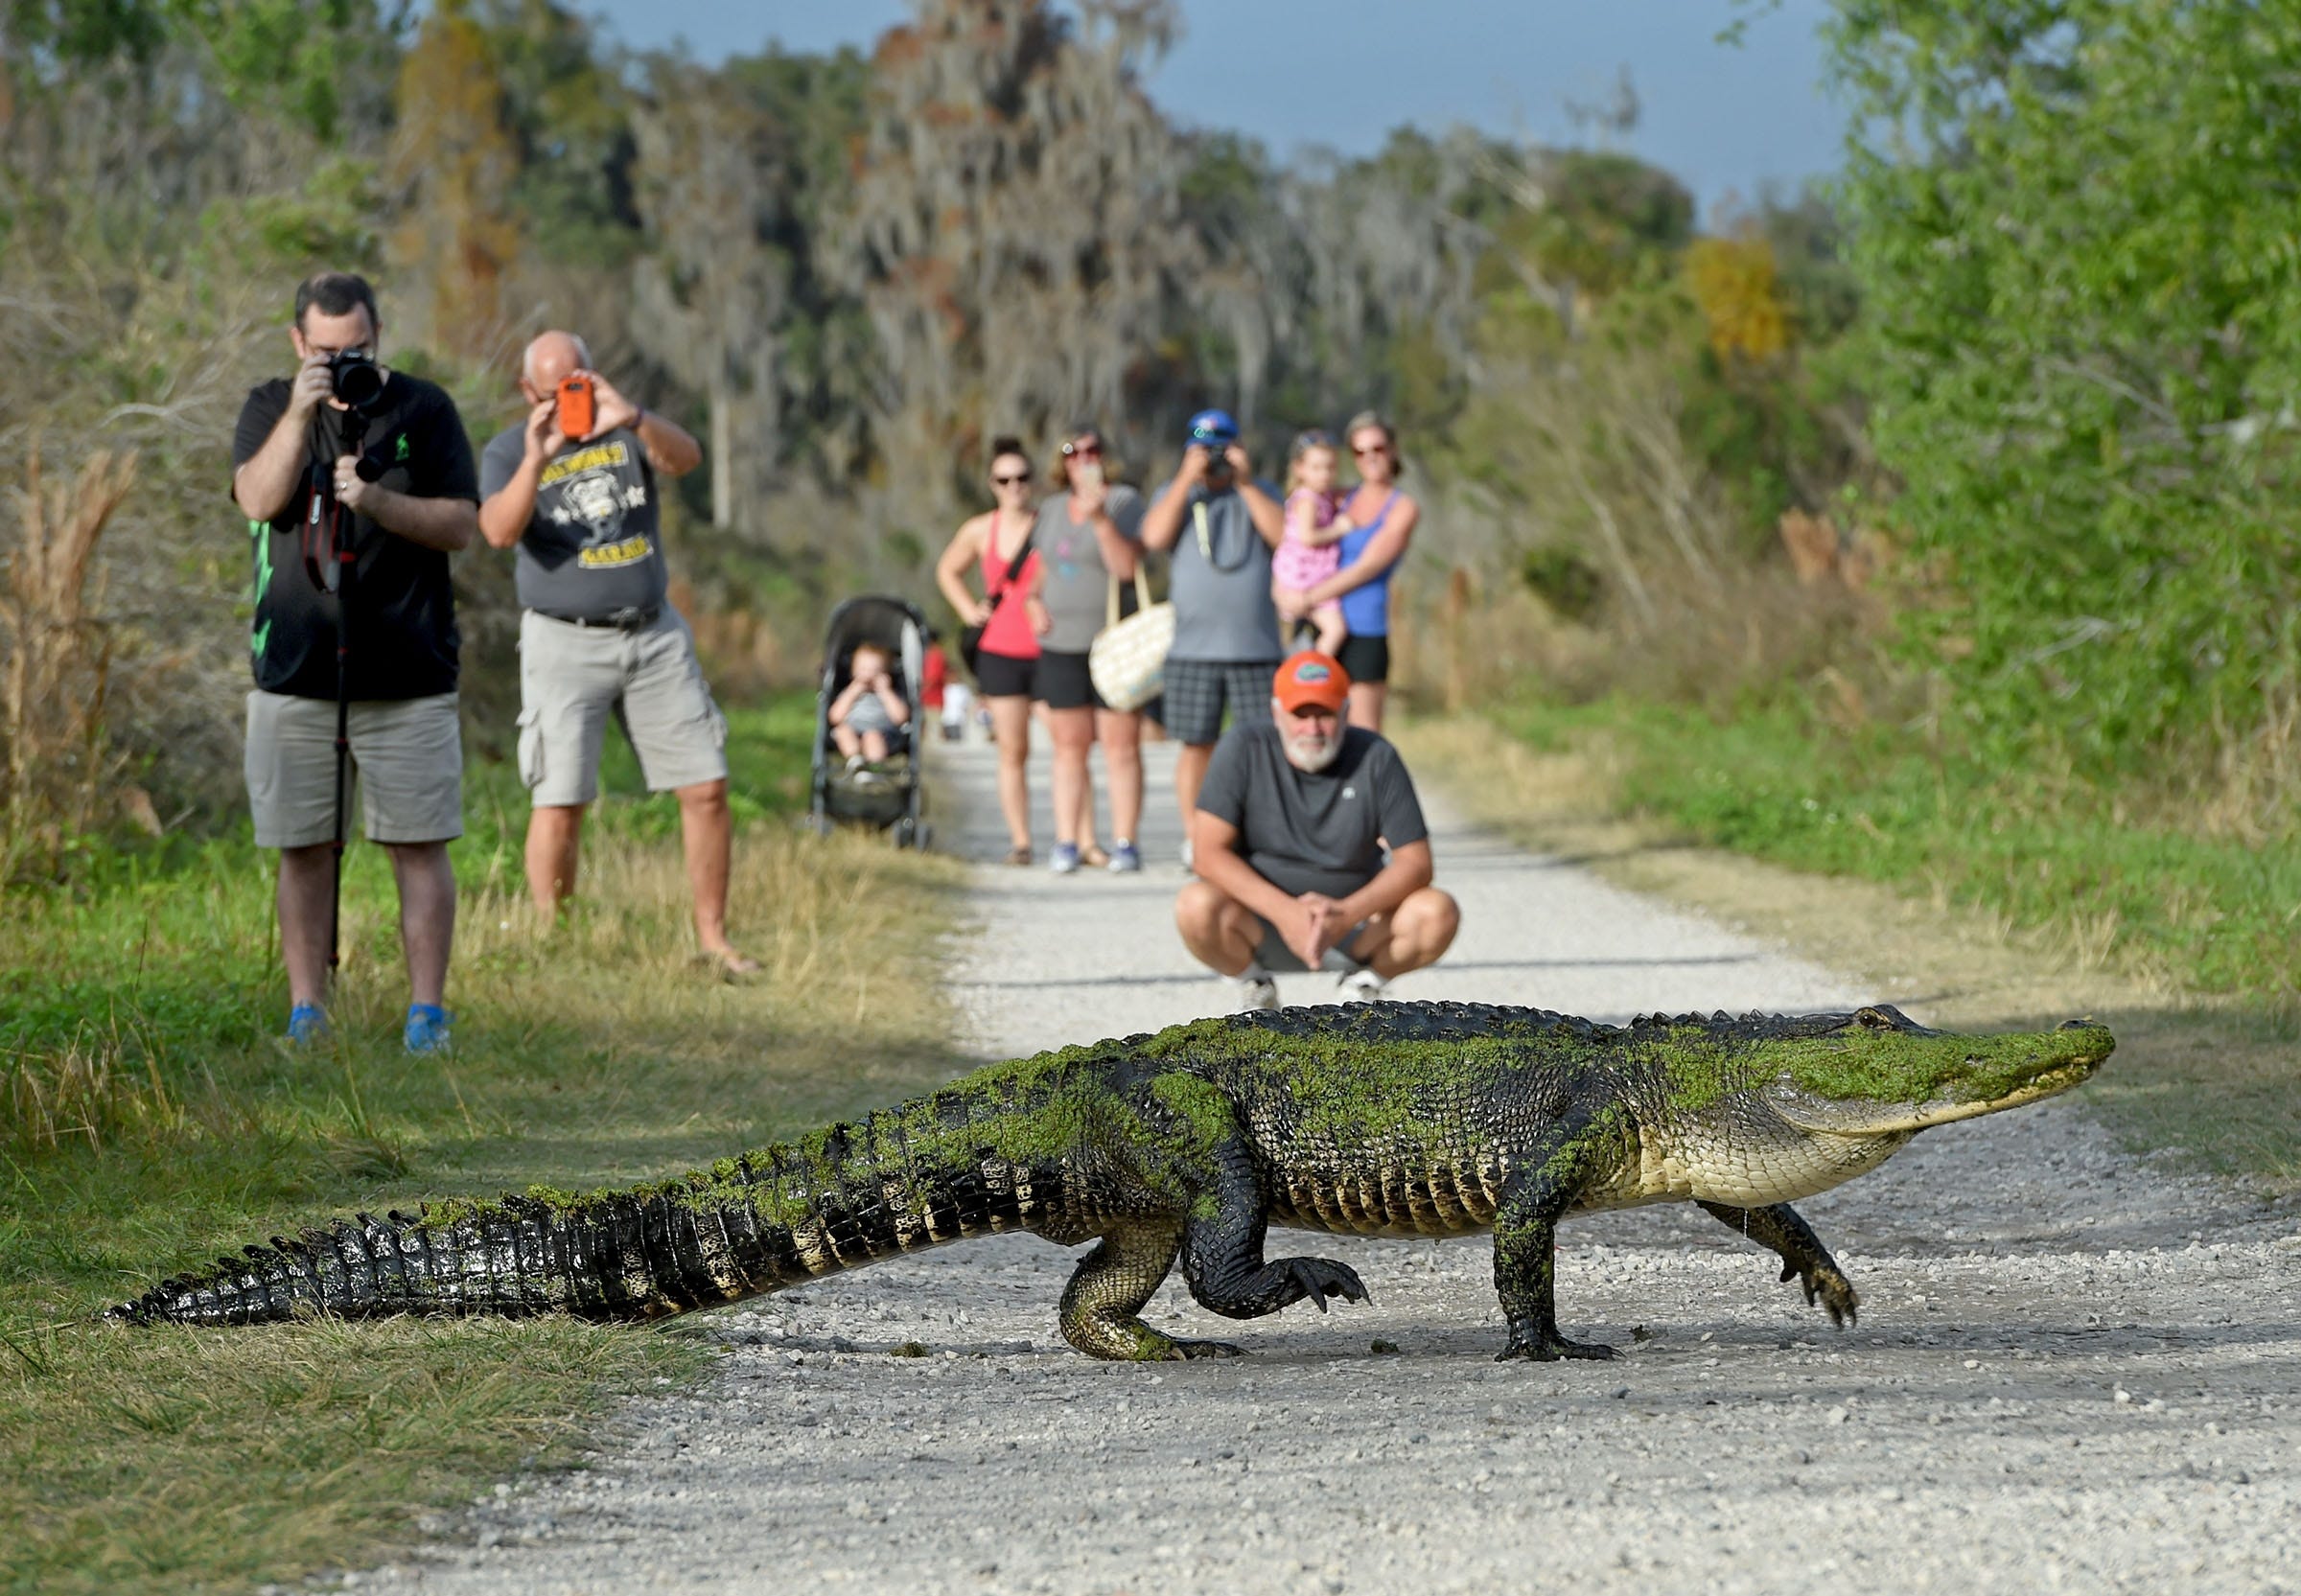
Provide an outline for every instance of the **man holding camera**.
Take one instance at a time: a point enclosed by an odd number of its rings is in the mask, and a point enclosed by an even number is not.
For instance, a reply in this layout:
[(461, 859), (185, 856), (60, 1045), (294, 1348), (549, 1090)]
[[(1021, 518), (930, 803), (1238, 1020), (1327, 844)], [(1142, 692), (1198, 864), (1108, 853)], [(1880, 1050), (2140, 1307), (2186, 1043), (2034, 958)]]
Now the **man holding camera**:
[(539, 335), (525, 349), (519, 387), (530, 408), (525, 420), (491, 439), (482, 454), (480, 530), (492, 547), (518, 550), (516, 582), (523, 609), (519, 763), (533, 804), (525, 849), (527, 883), (539, 913), (551, 916), (575, 887), (582, 819), (594, 798), (607, 720), (619, 718), (651, 791), (677, 794), (699, 947), (721, 975), (746, 975), (759, 968), (730, 942), (725, 925), (732, 841), (724, 722), (700, 670), (691, 632), (666, 599), (667, 570), (660, 540), (656, 474), (682, 475), (702, 462), (701, 445), (683, 428), (628, 401), (594, 369), (580, 337), (555, 330)]
[(380, 324), (372, 288), (357, 275), (325, 272), (298, 286), (291, 336), (300, 366), (294, 378), (265, 382), (249, 392), (234, 436), (232, 497), (248, 519), (255, 550), (254, 689), (248, 698), (245, 773), (258, 844), (279, 849), (278, 913), (291, 1001), (288, 1036), (302, 1043), (327, 1034), (327, 981), (334, 952), (337, 850), (345, 824), (342, 757), (358, 768), (365, 834), (389, 851), (400, 896), (402, 942), (412, 992), (403, 1035), (409, 1052), (441, 1052), (450, 1042), (443, 990), (454, 922), (454, 884), (446, 844), (461, 834), (457, 633), (448, 557), (472, 540), (478, 492), (471, 448), (453, 402), (438, 386), (377, 363)]
[[(1234, 723), (1261, 718), (1266, 712), (1271, 674), (1283, 652), (1271, 592), (1271, 555), (1285, 533), (1281, 496), (1275, 486), (1254, 477), (1234, 419), (1222, 409), (1208, 409), (1192, 418), (1181, 467), (1141, 520), (1141, 542), (1149, 549), (1173, 552), (1170, 590), (1176, 629), (1164, 667), (1164, 725), (1179, 745), (1174, 776), (1180, 813), (1192, 816), (1227, 709)], [(1192, 843), (1184, 842), (1183, 865), (1192, 867)]]

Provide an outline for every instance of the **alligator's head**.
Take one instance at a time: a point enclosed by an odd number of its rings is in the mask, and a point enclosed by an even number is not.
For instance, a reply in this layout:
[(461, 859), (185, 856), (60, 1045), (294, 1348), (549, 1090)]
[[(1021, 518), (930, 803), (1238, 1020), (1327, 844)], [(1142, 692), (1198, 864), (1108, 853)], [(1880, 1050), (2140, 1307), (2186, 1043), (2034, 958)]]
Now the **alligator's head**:
[(2116, 1044), (2106, 1027), (2074, 1019), (2050, 1031), (1966, 1035), (1923, 1029), (1888, 1005), (1865, 1007), (1828, 1029), (1765, 1043), (1762, 1055), (1772, 1075), (1757, 1090), (1779, 1117), (1805, 1131), (1856, 1137), (1906, 1133), (2028, 1103), (2081, 1084), (2108, 1057)]

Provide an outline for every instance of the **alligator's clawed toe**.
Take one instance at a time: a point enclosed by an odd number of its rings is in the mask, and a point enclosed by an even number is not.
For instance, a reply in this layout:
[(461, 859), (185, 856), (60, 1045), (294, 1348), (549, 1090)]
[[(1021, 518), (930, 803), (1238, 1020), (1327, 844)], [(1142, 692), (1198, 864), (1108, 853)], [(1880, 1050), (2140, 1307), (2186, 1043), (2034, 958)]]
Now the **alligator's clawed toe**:
[(1218, 1359), (1243, 1356), (1244, 1350), (1235, 1344), (1207, 1340), (1175, 1340), (1171, 1357), (1177, 1360)]
[(1359, 1276), (1347, 1265), (1333, 1260), (1311, 1258), (1298, 1258), (1286, 1261), (1285, 1266), (1309, 1299), (1323, 1312), (1327, 1311), (1327, 1298), (1330, 1294), (1351, 1302), (1367, 1302), (1368, 1294)]
[(1605, 1344), (1580, 1343), (1553, 1334), (1539, 1339), (1522, 1340), (1515, 1337), (1497, 1357), (1497, 1361), (1527, 1360), (1536, 1361), (1552, 1361), (1565, 1359), (1601, 1361), (1614, 1359), (1616, 1350)]
[(1785, 1264), (1780, 1277), (1783, 1282), (1798, 1280), (1808, 1306), (1822, 1306), (1836, 1328), (1842, 1329), (1854, 1324), (1857, 1318), (1858, 1295), (1844, 1275), (1833, 1265), (1824, 1263), (1801, 1271), (1796, 1264)]

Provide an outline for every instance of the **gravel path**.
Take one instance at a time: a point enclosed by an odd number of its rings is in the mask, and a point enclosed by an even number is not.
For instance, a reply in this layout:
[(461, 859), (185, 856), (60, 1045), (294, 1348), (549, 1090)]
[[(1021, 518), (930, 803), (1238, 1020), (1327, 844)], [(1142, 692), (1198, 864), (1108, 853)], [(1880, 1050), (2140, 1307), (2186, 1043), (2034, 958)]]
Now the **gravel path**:
[[(1621, 1349), (1611, 1365), (1500, 1365), (1488, 1244), (1314, 1239), (1306, 1247), (1354, 1263), (1374, 1302), (1235, 1325), (1211, 1320), (1172, 1281), (1149, 1317), (1245, 1344), (1243, 1360), (1144, 1369), (1089, 1362), (1059, 1342), (1052, 1315), (1074, 1255), (1025, 1237), (993, 1237), (839, 1278), (713, 1320), (731, 1353), (707, 1390), (635, 1407), (616, 1445), (583, 1472), (509, 1487), (448, 1525), (434, 1560), (349, 1577), (362, 1587), (484, 1593), (634, 1590), (1438, 1592), (1518, 1589), (1768, 1591), (1853, 1583), (1862, 1590), (2301, 1590), (2301, 1237), (2236, 1191), (2131, 1161), (2066, 1101), (1931, 1133), (1877, 1173), (1802, 1206), (1865, 1297), (1860, 1327), (1837, 1333), (1749, 1246), (1689, 1208), (1575, 1220), (1562, 1237), (1559, 1298), (1568, 1330)], [(1443, 966), (1400, 983), (1399, 996), (1531, 1004), (1616, 1020), (1641, 1009), (1826, 1007), (1883, 994), (1462, 827), (1432, 804), (1440, 879), (1465, 902), (1464, 935)], [(1134, 877), (979, 868), (980, 922), (955, 949), (952, 983), (977, 1050), (990, 1058), (1220, 1012), (1228, 994), (1182, 955), (1168, 915), (1178, 874), (1167, 748), (1152, 749), (1150, 869)], [(982, 746), (943, 755), (933, 788), (943, 844), (984, 860), (1004, 851)], [(1288, 1002), (1329, 1000), (1330, 978), (1284, 979)]]

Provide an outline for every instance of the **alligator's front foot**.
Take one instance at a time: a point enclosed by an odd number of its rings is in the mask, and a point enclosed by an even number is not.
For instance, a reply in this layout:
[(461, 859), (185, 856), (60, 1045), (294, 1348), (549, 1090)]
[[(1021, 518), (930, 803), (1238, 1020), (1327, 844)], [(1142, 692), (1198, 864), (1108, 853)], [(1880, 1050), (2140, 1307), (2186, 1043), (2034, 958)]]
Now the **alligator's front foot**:
[(1834, 1326), (1841, 1330), (1855, 1323), (1857, 1317), (1858, 1294), (1832, 1261), (1825, 1257), (1801, 1268), (1795, 1262), (1786, 1262), (1779, 1278), (1784, 1282), (1799, 1280), (1807, 1305), (1825, 1307)]
[(1617, 1354), (1613, 1347), (1603, 1344), (1575, 1342), (1561, 1335), (1554, 1330), (1532, 1335), (1523, 1335), (1514, 1330), (1508, 1346), (1497, 1356), (1497, 1361), (1525, 1360), (1547, 1361), (1566, 1359), (1601, 1361), (1613, 1359)]
[(1172, 1360), (1194, 1360), (1243, 1357), (1244, 1350), (1236, 1344), (1208, 1340), (1188, 1340), (1176, 1339), (1172, 1342), (1167, 1357)]

